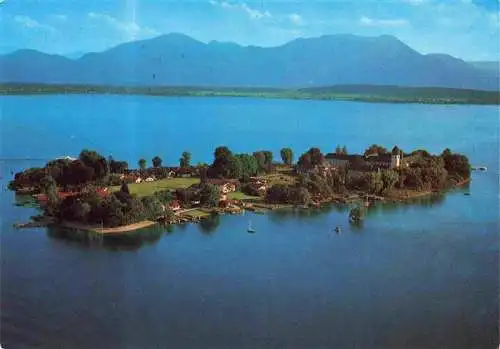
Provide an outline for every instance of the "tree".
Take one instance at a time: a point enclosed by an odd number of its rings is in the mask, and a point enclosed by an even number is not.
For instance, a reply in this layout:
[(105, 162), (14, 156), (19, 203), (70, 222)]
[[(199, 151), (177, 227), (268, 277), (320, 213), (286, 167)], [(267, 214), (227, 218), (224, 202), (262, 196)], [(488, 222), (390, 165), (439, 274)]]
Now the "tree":
[(154, 168), (158, 168), (161, 167), (162, 163), (162, 159), (158, 156), (156, 156), (152, 159), (152, 163)]
[(256, 158), (259, 170), (259, 172), (271, 172), (272, 168), (273, 155), (271, 151), (260, 150), (262, 151), (253, 152), (253, 156)]
[(56, 182), (52, 176), (48, 175), (47, 175), (43, 177), (40, 182), (40, 188), (41, 192), (47, 194), (50, 189), (56, 188), (57, 185)]
[(120, 191), (124, 193), (130, 194), (130, 191), (127, 183), (125, 182), (124, 181), (121, 185)]
[(281, 157), (284, 164), (288, 166), (291, 166), (293, 162), (293, 153), (292, 149), (287, 147), (288, 148), (282, 148), (280, 152)]
[(243, 177), (244, 173), (242, 162), (241, 163), (240, 157), (236, 156), (232, 156), (230, 159), (229, 165), (229, 169), (230, 173), (229, 174), (230, 178), (234, 178), (239, 179)]
[(384, 183), (382, 179), (382, 175), (381, 172), (377, 171), (378, 172), (373, 172), (369, 174), (369, 191), (374, 194), (380, 194), (382, 191), (384, 187)]
[(188, 168), (190, 167), (191, 155), (189, 152), (185, 151), (182, 154), (180, 160), (179, 158), (180, 163), (180, 167), (183, 168)]
[(91, 181), (95, 176), (95, 171), (93, 167), (87, 166), (82, 160), (77, 160), (72, 162), (66, 174), (65, 175), (67, 184), (78, 185), (87, 183)]
[(117, 161), (111, 158), (108, 161), (111, 174), (112, 173), (121, 173), (125, 172), (128, 168), (128, 163), (125, 161)]
[(311, 156), (309, 153), (305, 153), (300, 156), (300, 157), (297, 164), (299, 169), (302, 171), (309, 171), (312, 167), (312, 163)]
[(208, 179), (208, 168), (205, 166), (202, 167), (201, 166), (199, 170), (200, 174), (200, 182), (202, 183), (206, 183)]
[(258, 172), (265, 172), (266, 170), (266, 158), (264, 153), (259, 151), (260, 152), (254, 152), (253, 155), (256, 160), (258, 168)]
[(389, 153), (388, 152), (386, 148), (382, 146), (375, 144), (374, 144), (365, 150), (364, 154), (365, 156), (373, 154), (377, 154), (381, 155)]
[(170, 203), (173, 199), (173, 196), (170, 190), (166, 189), (165, 190), (161, 190), (154, 193), (154, 197), (156, 197), (162, 204), (166, 204)]
[(53, 216), (57, 215), (61, 201), (58, 194), (56, 185), (52, 182), (49, 180), (47, 180), (47, 185), (45, 189), (45, 192), (47, 196), (47, 202), (44, 208), (44, 213), (49, 216)]
[(162, 216), (164, 212), (163, 213), (162, 203), (159, 201), (157, 197), (153, 196), (146, 196), (141, 199), (142, 204), (144, 208), (145, 214), (147, 219), (152, 220), (156, 220), (161, 216)]
[(205, 206), (211, 207), (215, 207), (218, 206), (220, 198), (220, 192), (218, 186), (211, 184), (206, 183), (201, 186), (200, 195), (201, 195), (200, 199), (200, 203)]
[(95, 151), (85, 149), (80, 152), (79, 159), (86, 166), (91, 168), (94, 170), (93, 175), (93, 179), (97, 180), (103, 178), (107, 176), (109, 167), (106, 159)]
[(342, 147), (341, 154), (344, 155), (348, 155), (347, 147), (345, 145)]
[(324, 156), (321, 152), (319, 148), (312, 147), (305, 153), (300, 156), (298, 163), (299, 168), (303, 171), (307, 171), (312, 169), (323, 164), (324, 162)]
[(335, 149), (335, 153), (336, 155), (340, 155), (342, 154), (342, 150), (340, 145), (337, 145)]
[(234, 155), (230, 165), (231, 169), (231, 177), (239, 179), (247, 179), (252, 176), (255, 176), (258, 172), (258, 166), (256, 158), (254, 156), (247, 154), (237, 154)]
[(231, 159), (233, 155), (230, 149), (226, 146), (216, 147), (214, 154), (214, 161), (211, 167), (212, 174), (216, 177), (228, 177), (231, 171), (230, 166)]
[(470, 178), (470, 166), (468, 158), (465, 156), (460, 154), (452, 153), (450, 149), (445, 149), (441, 155), (444, 162), (445, 169), (447, 170), (449, 176), (454, 177), (458, 180), (461, 180)]
[(138, 162), (139, 167), (141, 170), (145, 170), (147, 165), (147, 163), (145, 159), (141, 158)]
[(399, 179), (399, 175), (396, 171), (389, 169), (382, 171), (382, 177), (383, 187), (382, 192), (386, 193), (392, 190), (395, 185), (398, 181)]

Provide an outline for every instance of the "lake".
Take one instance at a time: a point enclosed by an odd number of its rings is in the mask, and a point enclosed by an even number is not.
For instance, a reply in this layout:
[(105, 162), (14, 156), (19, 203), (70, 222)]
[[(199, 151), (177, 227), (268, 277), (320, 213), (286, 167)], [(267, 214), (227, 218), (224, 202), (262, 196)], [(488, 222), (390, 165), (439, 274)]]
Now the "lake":
[[(0, 96), (1, 233), (1, 344), (7, 348), (444, 348), (496, 348), (498, 344), (498, 282), (499, 180), (498, 106), (376, 104), (348, 102), (266, 100), (238, 98), (171, 98), (136, 96), (53, 96)], [(223, 216), (198, 224), (150, 228), (120, 239), (88, 242), (68, 238), (66, 230), (40, 228), (16, 230), (11, 226), (37, 213), (36, 209), (16, 206), (26, 199), (4, 189), (13, 171), (44, 164), (44, 160), (64, 155), (76, 156), (82, 148), (90, 148), (135, 165), (140, 157), (150, 159), (157, 154), (168, 164), (176, 164), (183, 150), (189, 150), (195, 162), (211, 162), (215, 146), (227, 145), (235, 152), (249, 152), (261, 149), (272, 150), (278, 159), (280, 147), (291, 146), (297, 157), (313, 145), (327, 152), (344, 143), (351, 152), (361, 152), (372, 142), (408, 150), (422, 148), (438, 153), (447, 147), (466, 154), (474, 165), (488, 166), (487, 172), (474, 172), (470, 186), (402, 205), (377, 205), (371, 209), (362, 227), (349, 226), (346, 207), (336, 206), (309, 211), (293, 210), (271, 212), (265, 215)], [(245, 233), (250, 219), (257, 234)], [(337, 236), (332, 229), (339, 224), (344, 232)]]

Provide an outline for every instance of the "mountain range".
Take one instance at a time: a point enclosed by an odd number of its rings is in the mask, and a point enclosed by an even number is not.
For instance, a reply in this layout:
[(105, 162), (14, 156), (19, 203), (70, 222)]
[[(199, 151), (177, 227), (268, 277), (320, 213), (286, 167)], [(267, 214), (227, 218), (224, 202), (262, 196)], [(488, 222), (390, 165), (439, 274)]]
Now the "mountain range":
[(242, 46), (237, 44), (213, 41), (206, 44), (182, 34), (167, 34), (151, 39), (125, 43), (102, 52), (85, 54), (76, 60), (62, 56), (46, 54), (35, 50), (20, 50), (0, 56), (0, 82), (59, 84), (81, 84), (135, 86), (210, 86), (302, 88), (322, 86), (360, 84), (410, 86), (429, 86), (476, 89), (497, 90), (499, 78), (497, 71), (472, 64), (445, 54), (421, 54), (393, 36), (364, 37), (347, 34), (295, 39), (281, 46), (271, 47)]

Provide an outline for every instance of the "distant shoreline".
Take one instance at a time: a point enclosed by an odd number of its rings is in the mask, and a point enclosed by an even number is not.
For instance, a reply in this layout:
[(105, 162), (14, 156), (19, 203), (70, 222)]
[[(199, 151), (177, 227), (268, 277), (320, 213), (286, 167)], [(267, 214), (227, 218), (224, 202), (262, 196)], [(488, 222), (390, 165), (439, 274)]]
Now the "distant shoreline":
[(176, 86), (138, 87), (91, 85), (34, 84), (5, 83), (0, 85), (0, 96), (25, 95), (53, 95), (70, 94), (103, 95), (107, 94), (120, 95), (140, 95), (170, 97), (240, 97), (270, 99), (305, 100), (348, 101), (377, 103), (418, 104), (451, 104), (474, 105), (500, 105), (500, 91), (492, 91), (433, 87), (413, 87), (370, 85), (344, 85), (298, 89), (223, 87), (198, 87)]

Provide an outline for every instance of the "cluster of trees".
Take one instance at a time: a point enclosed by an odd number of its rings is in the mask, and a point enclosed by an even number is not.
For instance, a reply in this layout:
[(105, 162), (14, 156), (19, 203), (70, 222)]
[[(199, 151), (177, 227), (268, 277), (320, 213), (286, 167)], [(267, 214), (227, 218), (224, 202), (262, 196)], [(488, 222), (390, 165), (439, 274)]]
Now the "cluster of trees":
[(200, 205), (207, 207), (217, 207), (219, 203), (220, 199), (220, 191), (218, 186), (208, 183), (200, 183), (199, 185), (197, 184), (193, 185), (189, 188), (177, 189), (175, 193), (178, 200), (182, 202), (184, 206), (188, 207), (192, 205), (193, 202), (200, 202)]
[(306, 152), (301, 155), (298, 161), (297, 166), (299, 170), (303, 172), (312, 170), (318, 166), (322, 165), (324, 162), (324, 156), (322, 152), (321, 152), (319, 148), (313, 147)]
[[(208, 177), (217, 178), (232, 178), (246, 181), (249, 177), (254, 176), (259, 174), (270, 173), (274, 171), (273, 154), (271, 151), (265, 150), (256, 151), (251, 154), (234, 154), (227, 146), (220, 146), (215, 149), (213, 162), (209, 167), (207, 173)], [(280, 151), (281, 158), (284, 164), (292, 167), (294, 158), (293, 152), (291, 148), (282, 148)]]
[(214, 160), (208, 170), (208, 176), (215, 178), (227, 178), (244, 179), (256, 175), (262, 171), (270, 170), (270, 166), (272, 162), (272, 153), (267, 151), (256, 152), (252, 155), (246, 154), (235, 154), (226, 146), (216, 147), (214, 154)]
[(345, 145), (341, 147), (340, 145), (337, 145), (335, 149), (335, 154), (338, 155), (348, 155), (347, 147)]
[(168, 204), (172, 199), (172, 194), (168, 191), (161, 191), (156, 193), (152, 196), (139, 198), (130, 194), (127, 184), (123, 184), (120, 190), (105, 197), (98, 195), (93, 187), (89, 186), (84, 189), (80, 195), (68, 197), (63, 200), (49, 200), (45, 208), (45, 213), (61, 220), (75, 221), (87, 224), (101, 224), (106, 227), (114, 227), (138, 222), (147, 219), (154, 220), (161, 216), (170, 216), (174, 213), (168, 208)]
[(387, 149), (385, 147), (375, 144), (373, 144), (365, 150), (364, 155), (367, 156), (365, 155), (376, 154), (374, 153), (381, 155), (387, 154), (389, 153)]
[(285, 203), (294, 204), (308, 204), (311, 200), (311, 196), (307, 189), (303, 187), (298, 186), (294, 186), (282, 184), (277, 184), (268, 189), (266, 196), (266, 201), (273, 204)]
[[(181, 156), (179, 160), (179, 163), (180, 167), (186, 169), (191, 167), (191, 153), (186, 151), (184, 151)], [(151, 161), (151, 163), (154, 169), (158, 169), (162, 168), (162, 165), (163, 161), (158, 155), (154, 157), (153, 157)], [(138, 166), (141, 171), (143, 171), (147, 169), (147, 160), (143, 158), (142, 158), (138, 160)]]
[(90, 183), (106, 183), (109, 174), (128, 168), (128, 164), (123, 161), (116, 161), (111, 158), (107, 160), (97, 152), (90, 150), (82, 150), (77, 160), (59, 159), (48, 162), (46, 166), (42, 168), (32, 168), (16, 174), (13, 181), (9, 185), (10, 188), (15, 190), (28, 187), (32, 187), (36, 191), (43, 191), (41, 183), (44, 180), (49, 180), (45, 177), (51, 177), (58, 186), (65, 188), (78, 187)]

